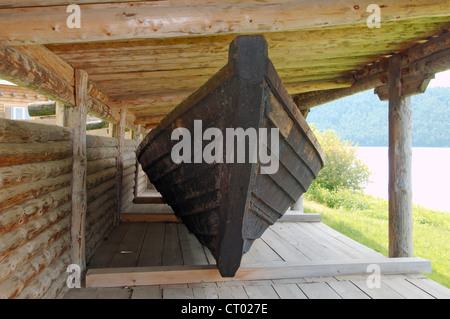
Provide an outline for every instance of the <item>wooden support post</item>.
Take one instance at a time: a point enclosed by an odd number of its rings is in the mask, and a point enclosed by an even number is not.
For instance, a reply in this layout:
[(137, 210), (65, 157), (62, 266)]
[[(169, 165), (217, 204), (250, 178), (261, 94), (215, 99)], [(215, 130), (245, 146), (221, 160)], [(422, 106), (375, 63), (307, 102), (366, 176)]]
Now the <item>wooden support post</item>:
[(120, 120), (116, 127), (114, 135), (118, 140), (118, 153), (116, 165), (117, 170), (116, 175), (116, 214), (114, 224), (116, 226), (119, 224), (122, 212), (121, 213), (122, 199), (122, 192), (123, 170), (123, 164), (124, 146), (125, 126), (126, 122), (127, 110), (123, 109), (120, 113)]
[[(135, 178), (134, 195), (135, 199), (139, 194), (139, 176), (142, 170), (140, 164), (138, 160), (136, 158), (136, 165)], [(141, 141), (141, 125), (138, 125), (137, 130), (135, 133), (134, 139), (136, 140), (137, 145), (139, 145)]]
[(87, 207), (86, 177), (87, 173), (86, 138), (87, 99), (88, 75), (84, 70), (75, 70), (75, 89), (76, 105), (73, 111), (73, 158), (71, 192), (72, 192), (71, 201), (72, 223), (71, 222), (72, 254), (72, 263), (80, 266), (82, 274), (86, 270), (85, 243), (85, 223)]
[(412, 206), (411, 167), (412, 155), (412, 116), (411, 97), (403, 97), (402, 92), (401, 59), (400, 55), (395, 55), (389, 59), (389, 257), (413, 257), (413, 229)]

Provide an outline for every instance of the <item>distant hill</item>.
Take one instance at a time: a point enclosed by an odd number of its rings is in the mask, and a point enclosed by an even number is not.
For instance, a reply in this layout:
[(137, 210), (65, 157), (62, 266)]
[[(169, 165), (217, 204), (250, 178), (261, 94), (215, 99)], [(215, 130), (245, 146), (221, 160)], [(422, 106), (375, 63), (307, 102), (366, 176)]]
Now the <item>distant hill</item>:
[[(371, 89), (370, 90), (336, 101), (313, 108), (307, 118), (307, 123), (314, 123), (319, 130), (334, 130), (342, 139), (352, 141), (361, 146), (388, 146), (388, 102), (381, 102)], [(450, 87), (428, 88), (426, 92), (412, 97), (413, 111), (413, 131), (412, 138), (414, 147), (450, 147)]]

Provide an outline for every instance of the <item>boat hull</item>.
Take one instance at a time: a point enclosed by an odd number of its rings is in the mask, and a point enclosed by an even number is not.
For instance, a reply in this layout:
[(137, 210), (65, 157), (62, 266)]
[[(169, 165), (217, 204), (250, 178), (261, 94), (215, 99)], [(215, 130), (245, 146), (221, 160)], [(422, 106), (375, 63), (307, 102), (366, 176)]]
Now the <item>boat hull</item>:
[[(239, 36), (230, 44), (230, 56), (228, 64), (199, 89), (172, 111), (158, 126), (147, 135), (138, 148), (137, 157), (149, 179), (171, 207), (203, 245), (209, 248), (216, 260), (221, 276), (232, 277), (239, 267), (242, 255), (249, 250), (253, 241), (261, 236), (267, 228), (283, 215), (286, 211), (308, 188), (323, 165), (323, 154), (317, 141), (283, 85), (267, 55), (267, 45), (263, 36)], [(215, 162), (207, 163), (201, 157), (211, 140), (198, 138), (210, 127), (226, 136), (227, 129), (240, 129), (244, 131), (266, 129), (266, 150), (278, 163), (277, 171), (265, 175), (266, 162), (262, 163), (261, 159), (252, 160), (249, 153), (253, 154), (249, 138), (244, 144), (245, 160), (238, 160), (238, 153), (242, 151), (236, 139), (233, 147), (228, 149), (228, 138), (222, 150), (223, 156), (217, 156)], [(173, 139), (173, 132), (181, 129), (194, 133), (191, 142), (193, 149), (190, 159), (181, 162), (173, 156), (173, 150), (181, 143), (179, 139)], [(272, 134), (278, 142), (273, 144)]]

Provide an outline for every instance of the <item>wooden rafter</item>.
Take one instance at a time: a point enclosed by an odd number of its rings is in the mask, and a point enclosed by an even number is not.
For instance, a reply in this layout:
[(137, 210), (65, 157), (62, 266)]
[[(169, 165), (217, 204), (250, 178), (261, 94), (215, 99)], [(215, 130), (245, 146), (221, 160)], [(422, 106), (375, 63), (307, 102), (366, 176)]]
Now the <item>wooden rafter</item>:
[[(440, 36), (418, 45), (401, 53), (402, 61), (402, 76), (405, 80), (404, 86), (405, 90), (402, 94), (406, 96), (422, 92), (424, 91), (424, 86), (436, 73), (450, 69), (450, 31)], [(376, 88), (382, 100), (387, 100), (388, 96), (386, 90), (388, 83), (389, 58), (385, 58), (376, 63), (362, 69), (354, 73), (355, 83), (349, 88), (309, 92), (307, 93), (295, 95), (294, 99), (300, 110), (305, 110), (323, 104), (360, 92), (371, 89)]]

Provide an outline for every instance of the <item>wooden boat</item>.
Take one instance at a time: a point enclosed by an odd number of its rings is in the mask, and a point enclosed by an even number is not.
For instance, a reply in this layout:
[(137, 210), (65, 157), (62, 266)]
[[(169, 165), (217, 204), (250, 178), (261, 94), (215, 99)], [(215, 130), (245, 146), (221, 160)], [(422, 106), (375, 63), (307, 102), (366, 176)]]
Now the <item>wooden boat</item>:
[[(137, 157), (148, 177), (174, 211), (203, 245), (209, 248), (216, 260), (217, 266), (222, 276), (233, 277), (239, 267), (242, 255), (249, 250), (253, 241), (261, 236), (265, 230), (284, 214), (289, 207), (306, 191), (324, 164), (324, 155), (315, 137), (280, 80), (274, 67), (268, 57), (267, 44), (263, 36), (237, 36), (230, 45), (228, 63), (200, 88), (180, 104), (149, 133), (137, 149)], [(225, 132), (226, 128), (268, 128), (279, 128), (279, 170), (273, 174), (263, 174), (261, 162), (252, 163), (249, 157), (242, 163), (223, 161), (218, 160), (210, 164), (203, 162), (195, 164), (195, 154), (190, 154), (194, 160), (181, 162), (172, 158), (172, 151), (179, 141), (171, 139), (173, 130), (184, 128), (191, 132), (195, 130), (194, 120), (202, 120), (203, 128), (214, 127)], [(268, 137), (268, 149), (273, 148), (272, 139)], [(204, 140), (202, 146), (206, 146), (209, 142)], [(271, 149), (270, 154), (278, 153)]]

